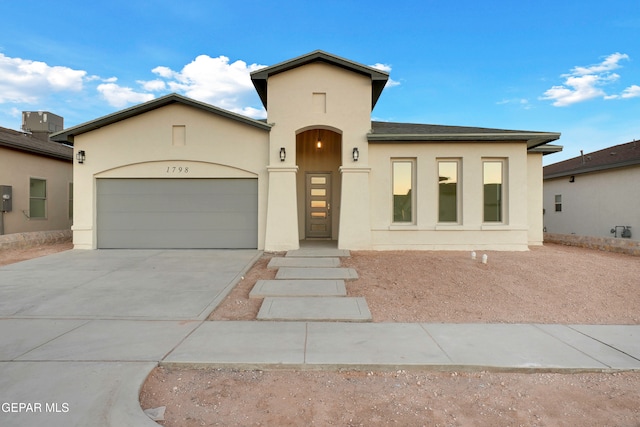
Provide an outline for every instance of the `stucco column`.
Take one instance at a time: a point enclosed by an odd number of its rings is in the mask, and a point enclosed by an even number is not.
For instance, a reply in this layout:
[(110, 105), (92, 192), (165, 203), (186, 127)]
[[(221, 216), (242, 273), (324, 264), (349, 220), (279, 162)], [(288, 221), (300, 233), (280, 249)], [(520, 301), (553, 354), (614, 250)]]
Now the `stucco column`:
[(298, 167), (268, 167), (269, 181), (267, 214), (265, 244), (265, 251), (282, 251), (299, 249), (298, 221), (297, 212), (296, 182), (296, 178)]
[(340, 228), (338, 240), (338, 247), (341, 249), (349, 249), (356, 250), (371, 249), (370, 193), (369, 184), (369, 180), (370, 168), (341, 167), (340, 171), (342, 175), (341, 207), (340, 220)]

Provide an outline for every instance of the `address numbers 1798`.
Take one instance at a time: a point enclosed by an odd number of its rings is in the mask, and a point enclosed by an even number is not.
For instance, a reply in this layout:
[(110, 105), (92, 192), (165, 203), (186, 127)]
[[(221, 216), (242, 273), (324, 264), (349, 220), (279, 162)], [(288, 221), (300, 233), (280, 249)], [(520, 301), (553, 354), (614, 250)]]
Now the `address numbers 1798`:
[(189, 173), (189, 168), (187, 165), (186, 167), (180, 166), (167, 166), (166, 171), (167, 174), (185, 174)]

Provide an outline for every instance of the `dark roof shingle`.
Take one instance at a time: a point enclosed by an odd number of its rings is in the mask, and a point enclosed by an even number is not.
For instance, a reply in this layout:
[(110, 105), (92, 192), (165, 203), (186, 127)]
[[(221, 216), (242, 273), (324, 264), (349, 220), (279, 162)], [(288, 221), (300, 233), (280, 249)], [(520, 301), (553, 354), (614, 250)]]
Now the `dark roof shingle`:
[(47, 157), (68, 161), (72, 161), (73, 157), (73, 148), (48, 140), (43, 140), (36, 138), (29, 134), (1, 127), (0, 128), (0, 146)]
[(595, 152), (589, 153), (543, 167), (543, 174), (545, 179), (598, 171), (603, 170), (631, 166), (636, 164), (640, 165), (640, 141), (633, 141), (628, 143), (612, 146)]

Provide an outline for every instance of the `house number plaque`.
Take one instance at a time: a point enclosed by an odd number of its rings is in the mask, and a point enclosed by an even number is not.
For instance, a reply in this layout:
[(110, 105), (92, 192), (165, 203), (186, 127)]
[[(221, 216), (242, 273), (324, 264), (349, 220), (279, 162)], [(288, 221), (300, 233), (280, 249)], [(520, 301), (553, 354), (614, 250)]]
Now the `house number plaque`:
[(188, 174), (189, 172), (189, 168), (187, 165), (186, 167), (180, 166), (167, 166), (166, 171), (167, 174)]

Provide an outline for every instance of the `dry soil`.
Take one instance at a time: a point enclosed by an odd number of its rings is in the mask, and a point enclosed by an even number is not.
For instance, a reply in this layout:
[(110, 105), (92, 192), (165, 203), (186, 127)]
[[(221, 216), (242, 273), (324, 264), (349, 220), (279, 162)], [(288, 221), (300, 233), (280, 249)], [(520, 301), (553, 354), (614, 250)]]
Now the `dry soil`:
[[(350, 371), (240, 371), (224, 369), (198, 370), (156, 368), (139, 394), (142, 408), (166, 406), (164, 426), (291, 426), (314, 425), (362, 426), (383, 425), (418, 426), (640, 426), (640, 372), (558, 374), (554, 373), (434, 372), (423, 370), (384, 372)], [(356, 268), (361, 278), (347, 284), (349, 295), (365, 296), (376, 322), (455, 322), (636, 324), (640, 322), (640, 258), (557, 245), (546, 245), (527, 252), (488, 252), (488, 264), (483, 264), (462, 252), (354, 252), (342, 265)], [(209, 320), (253, 320), (259, 308), (260, 300), (249, 300), (248, 294), (257, 279), (274, 277), (275, 271), (265, 269), (269, 259), (284, 254), (265, 254), (211, 315)], [(70, 243), (16, 251), (0, 250), (0, 265), (69, 249)]]

